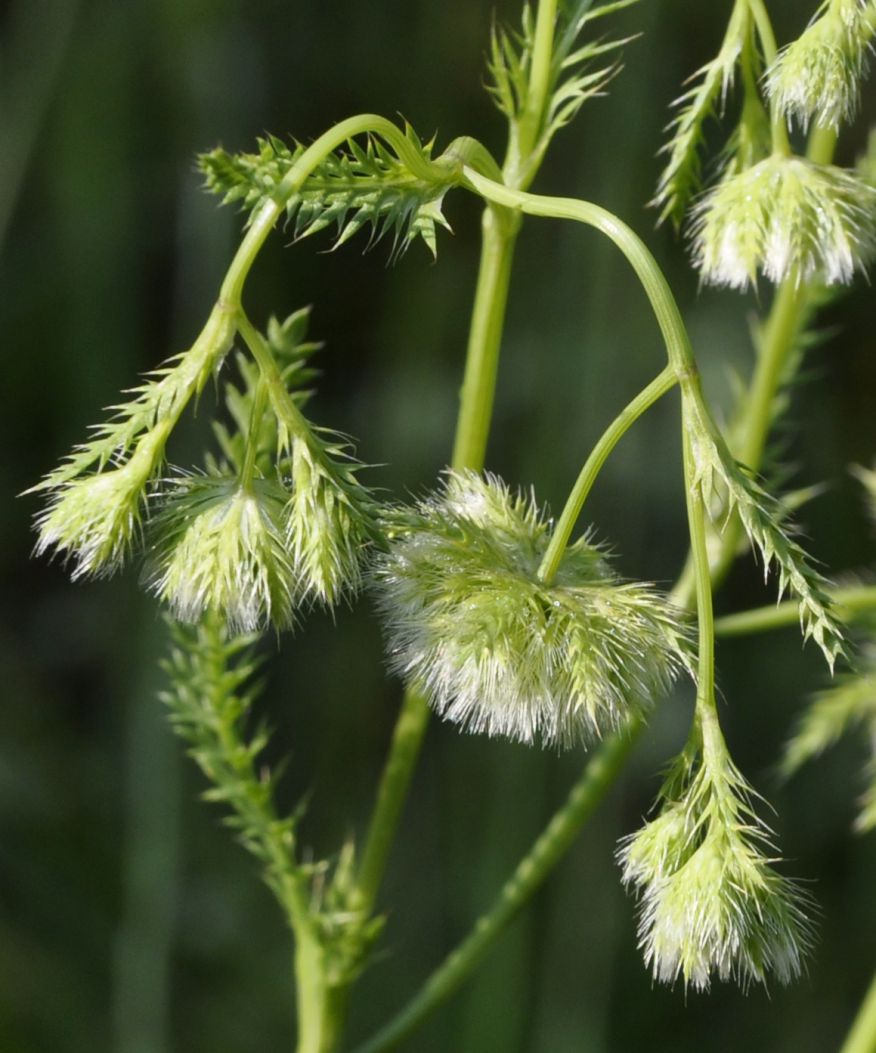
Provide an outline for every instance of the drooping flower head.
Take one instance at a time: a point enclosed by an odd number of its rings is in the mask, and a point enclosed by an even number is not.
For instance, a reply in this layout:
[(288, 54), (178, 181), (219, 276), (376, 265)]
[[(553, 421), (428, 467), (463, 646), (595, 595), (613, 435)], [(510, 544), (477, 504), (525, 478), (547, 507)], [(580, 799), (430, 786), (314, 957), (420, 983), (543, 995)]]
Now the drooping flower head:
[(771, 974), (784, 984), (799, 976), (813, 933), (806, 914), (807, 898), (793, 882), (776, 872), (763, 849), (769, 847), (768, 836), (749, 803), (750, 791), (740, 774), (728, 763), (719, 774), (702, 765), (689, 779), (672, 776), (661, 794), (662, 806), (656, 817), (635, 834), (623, 840), (618, 854), (625, 884), (636, 889), (640, 900), (639, 941), (655, 980), (672, 983), (679, 979), (698, 990), (708, 989), (713, 978), (736, 981), (745, 989), (753, 982), (765, 983)]
[(259, 479), (244, 487), (235, 476), (194, 476), (178, 480), (156, 524), (159, 536), (153, 556), (149, 583), (154, 592), (168, 604), (174, 616), (183, 621), (196, 622), (208, 611), (220, 612), (232, 632), (242, 633), (260, 629), (270, 623), (281, 629), (294, 623), (293, 613), (298, 592), (298, 580), (284, 541), (282, 517), (287, 494), (278, 483)]
[(758, 271), (773, 282), (818, 280), (827, 285), (850, 282), (856, 269), (862, 268), (876, 241), (876, 192), (849, 172), (831, 165), (819, 165), (802, 158), (774, 155), (722, 181), (709, 192), (695, 208), (693, 228), (695, 262), (705, 283), (743, 290), (755, 282)]
[(782, 50), (765, 78), (769, 95), (787, 117), (797, 119), (804, 131), (811, 122), (837, 130), (842, 122), (852, 118), (857, 107), (862, 82), (867, 72), (869, 47), (876, 23), (873, 19), (874, 8), (871, 0), (826, 0), (802, 35)]
[(73, 562), (72, 578), (110, 576), (122, 566), (139, 537), (142, 513), (147, 499), (147, 487), (163, 448), (167, 430), (158, 426), (142, 438), (129, 458), (117, 467), (71, 478), (57, 484), (41, 484), (33, 490), (48, 489), (51, 495), (48, 506), (36, 519), (38, 538), (36, 552), (40, 555), (51, 548)]
[(337, 441), (321, 442), (314, 431), (309, 441), (300, 438), (292, 442), (291, 465), (292, 492), (284, 512), (286, 543), (306, 599), (332, 607), (345, 593), (356, 594), (362, 582), (361, 563), (373, 531), (370, 493), (358, 481), (355, 474), (358, 464), (348, 456)]
[(648, 585), (620, 583), (600, 550), (584, 538), (568, 548), (553, 582), (546, 584), (537, 573), (550, 537), (549, 522), (531, 499), (512, 492), (495, 477), (450, 472), (441, 491), (405, 513), (387, 554), (379, 556), (374, 574), (387, 631), (390, 659), (395, 672), (421, 684), (440, 715), (470, 730), (526, 742), (565, 745), (593, 739), (648, 711), (685, 661), (686, 633), (681, 615)]

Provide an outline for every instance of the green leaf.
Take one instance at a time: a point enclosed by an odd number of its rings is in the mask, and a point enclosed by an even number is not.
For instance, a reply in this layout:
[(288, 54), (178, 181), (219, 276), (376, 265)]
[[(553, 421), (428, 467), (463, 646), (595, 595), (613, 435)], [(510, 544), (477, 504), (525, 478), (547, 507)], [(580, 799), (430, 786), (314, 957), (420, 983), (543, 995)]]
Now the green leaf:
[[(560, 4), (554, 38), (550, 89), (546, 106), (535, 137), (534, 156), (541, 158), (554, 134), (574, 119), (584, 102), (601, 94), (620, 68), (616, 61), (602, 62), (602, 58), (620, 48), (627, 40), (581, 40), (593, 21), (636, 3), (639, 0), (616, 0), (593, 7), (593, 0), (579, 0)], [(534, 41), (534, 23), (531, 6), (526, 4), (519, 30), (494, 27), (488, 64), (489, 80), (487, 87), (498, 108), (515, 127), (523, 117), (529, 104), (529, 82)]]
[[(392, 242), (391, 259), (397, 259), (414, 241), (421, 239), (435, 256), (437, 226), (450, 228), (441, 210), (448, 183), (428, 181), (412, 173), (404, 163), (378, 136), (368, 136), (363, 144), (350, 139), (344, 148), (326, 157), (305, 182), (303, 188), (284, 203), (296, 238), (302, 238), (334, 226), (336, 248), (365, 228), (371, 228), (370, 246), (391, 234)], [(251, 212), (272, 195), (306, 148), (300, 143), (287, 144), (273, 135), (258, 140), (258, 153), (230, 154), (220, 148), (199, 156), (198, 165), (204, 175), (207, 190), (222, 196), (223, 203), (237, 202)], [(407, 140), (426, 162), (431, 162), (433, 143), (422, 143), (409, 125), (406, 130)]]
[(704, 136), (704, 124), (724, 103), (734, 80), (737, 66), (743, 54), (752, 31), (751, 16), (747, 0), (737, 0), (718, 54), (695, 73), (689, 80), (690, 86), (674, 103), (676, 114), (668, 127), (670, 138), (661, 151), (669, 157), (660, 179), (652, 204), (660, 210), (659, 223), (669, 218), (678, 226), (690, 200), (701, 186), (701, 166), (700, 149)]
[(812, 638), (820, 648), (832, 671), (837, 657), (845, 652), (842, 628), (834, 612), (826, 581), (813, 565), (804, 549), (792, 536), (787, 511), (734, 459), (722, 437), (717, 433), (701, 407), (685, 402), (685, 425), (691, 440), (695, 473), (693, 484), (699, 491), (711, 518), (724, 524), (728, 516), (736, 513), (752, 546), (761, 556), (766, 574), (774, 564), (778, 570), (780, 596), (789, 589), (799, 600), (800, 618), (804, 639)]

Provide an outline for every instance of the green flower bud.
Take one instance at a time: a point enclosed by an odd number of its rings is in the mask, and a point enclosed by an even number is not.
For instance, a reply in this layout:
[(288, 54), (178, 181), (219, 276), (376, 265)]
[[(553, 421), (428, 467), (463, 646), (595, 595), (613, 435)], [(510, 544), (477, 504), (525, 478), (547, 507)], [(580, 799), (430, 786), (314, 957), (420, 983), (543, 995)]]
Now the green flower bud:
[(705, 283), (742, 289), (755, 282), (758, 271), (776, 284), (790, 278), (797, 281), (818, 280), (826, 284), (848, 283), (872, 252), (876, 238), (876, 191), (845, 170), (829, 165), (819, 165), (801, 158), (774, 155), (747, 169), (722, 181), (707, 194), (694, 210), (694, 258)]
[(549, 523), (531, 500), (511, 493), (496, 477), (449, 473), (442, 492), (420, 503), (398, 530), (387, 554), (378, 557), (374, 574), (387, 631), (390, 659), (396, 672), (421, 684), (435, 709), (445, 718), (475, 732), (564, 746), (593, 739), (648, 711), (685, 662), (686, 634), (681, 615), (647, 585), (621, 583), (613, 574), (601, 552), (584, 538), (568, 549), (553, 583), (544, 584), (537, 572), (549, 540)]
[(305, 597), (332, 607), (347, 589), (354, 594), (362, 584), (361, 561), (371, 533), (368, 511), (370, 501), (366, 490), (355, 480), (353, 464), (345, 465), (337, 461), (340, 451), (335, 446), (318, 449), (301, 438), (292, 441), (292, 493), (284, 511), (286, 543)]

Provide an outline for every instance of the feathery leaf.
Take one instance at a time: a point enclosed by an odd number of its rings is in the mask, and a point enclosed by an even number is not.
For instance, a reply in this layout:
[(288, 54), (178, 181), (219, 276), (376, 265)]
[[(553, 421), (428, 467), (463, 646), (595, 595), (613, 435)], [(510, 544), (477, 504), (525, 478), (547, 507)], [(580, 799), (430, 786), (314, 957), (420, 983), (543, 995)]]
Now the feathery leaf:
[[(364, 146), (355, 140), (325, 158), (305, 182), (303, 188), (284, 203), (295, 237), (302, 238), (334, 225), (336, 231), (335, 248), (341, 245), (363, 228), (371, 227), (370, 246), (390, 234), (392, 238), (391, 258), (396, 259), (418, 238), (436, 255), (436, 227), (449, 228), (440, 208), (449, 183), (425, 180), (412, 172), (378, 136), (367, 136)], [(251, 213), (275, 193), (284, 177), (306, 149), (297, 141), (290, 146), (274, 135), (257, 140), (258, 152), (230, 154), (219, 147), (197, 159), (208, 190), (221, 196), (223, 204), (237, 201)], [(432, 162), (433, 142), (423, 143), (408, 125), (405, 136), (426, 164)]]

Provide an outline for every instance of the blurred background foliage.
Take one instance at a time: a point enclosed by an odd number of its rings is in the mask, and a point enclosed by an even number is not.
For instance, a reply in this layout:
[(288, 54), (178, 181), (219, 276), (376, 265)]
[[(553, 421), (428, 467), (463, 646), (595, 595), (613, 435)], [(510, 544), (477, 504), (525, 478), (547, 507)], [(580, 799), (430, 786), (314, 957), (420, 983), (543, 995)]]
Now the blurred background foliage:
[[(157, 1053), (292, 1048), (288, 936), (252, 864), (197, 796), (202, 787), (155, 701), (165, 630), (132, 572), (115, 581), (71, 585), (60, 566), (28, 561), (34, 498), (17, 499), (139, 375), (194, 338), (239, 235), (241, 218), (201, 194), (192, 155), (215, 144), (247, 149), (264, 130), (310, 139), (334, 121), (361, 110), (404, 115), (422, 135), (475, 134), (501, 154), (503, 127), (481, 87), (491, 18), (518, 20), (513, 0), (467, 0), (452, 5), (255, 0), (13, 0), (0, 15), (0, 275), (3, 358), (0, 683), (0, 1049), (8, 1053)], [(819, 658), (793, 631), (720, 643), (719, 663), (728, 738), (741, 768), (778, 809), (773, 821), (792, 872), (809, 882), (821, 906), (820, 941), (807, 978), (788, 990), (715, 989), (709, 997), (653, 987), (637, 953), (633, 905), (622, 892), (612, 854), (618, 837), (637, 827), (658, 788), (658, 770), (683, 742), (692, 700), (686, 690), (662, 706), (628, 770), (562, 865), (469, 985), (404, 1048), (425, 1053), (600, 1053), (756, 1050), (818, 1053), (837, 1048), (876, 962), (876, 841), (850, 835), (862, 756), (845, 744), (783, 788), (773, 776), (777, 754), (802, 703), (825, 679)], [(289, 249), (275, 236), (258, 263), (247, 292), (256, 319), (313, 303), (312, 333), (326, 341), (315, 418), (356, 436), (373, 482), (398, 495), (427, 488), (448, 459), (478, 250), (478, 205), (458, 192), (446, 208), (456, 235), (442, 237), (437, 265), (418, 247), (390, 270), (383, 247), (363, 256), (364, 238), (332, 255), (316, 239)], [(663, 354), (643, 297), (619, 256), (588, 231), (529, 221), (519, 243), (488, 466), (559, 508), (586, 451), (613, 414), (656, 370)], [(431, 729), (382, 899), (390, 914), (382, 954), (362, 980), (352, 1006), (351, 1035), (363, 1036), (400, 1004), (464, 932), (555, 808), (584, 760), (466, 736), (437, 722)], [(647, 238), (680, 298), (712, 397), (725, 403), (727, 370), (750, 368), (749, 319), (769, 300), (698, 290), (683, 248), (645, 207), (658, 177), (661, 130), (682, 80), (714, 52), (730, 4), (645, 0), (615, 20), (614, 33), (643, 33), (625, 49), (625, 72), (556, 142), (536, 189), (591, 198), (615, 210)], [(263, 711), (276, 729), (276, 754), (292, 752), (285, 784), (289, 804), (309, 798), (303, 838), (321, 855), (363, 827), (401, 691), (383, 676), (380, 637), (366, 601), (332, 619), (314, 615), (296, 636), (265, 643), (272, 657)], [(785, 454), (799, 484), (827, 481), (827, 491), (803, 513), (812, 550), (835, 573), (873, 564), (874, 542), (848, 464), (871, 462), (875, 448), (872, 290), (863, 281), (820, 321), (829, 338), (812, 350), (790, 411), (795, 427)], [(669, 583), (678, 571), (686, 543), (675, 405), (671, 396), (626, 437), (592, 495), (587, 515), (616, 550), (624, 574)], [(770, 602), (757, 567), (743, 561), (719, 596), (722, 612)], [(814, 5), (773, 0), (780, 41), (799, 31)], [(876, 114), (871, 91), (858, 129), (843, 136), (840, 159), (851, 162)], [(192, 463), (207, 438), (196, 420), (171, 453), (177, 463)]]

